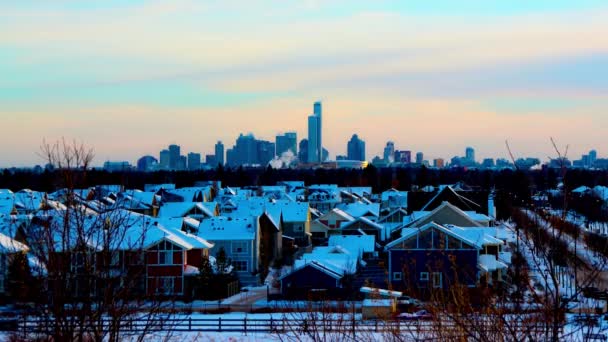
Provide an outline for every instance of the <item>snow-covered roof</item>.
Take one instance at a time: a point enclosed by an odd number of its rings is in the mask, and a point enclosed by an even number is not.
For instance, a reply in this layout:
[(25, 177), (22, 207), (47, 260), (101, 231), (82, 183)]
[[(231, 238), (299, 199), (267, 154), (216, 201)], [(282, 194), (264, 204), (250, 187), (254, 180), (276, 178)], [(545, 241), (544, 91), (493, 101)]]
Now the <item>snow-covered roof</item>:
[(296, 259), (296, 263), (291, 271), (291, 272), (282, 275), (278, 280), (281, 280), (293, 273), (298, 271), (306, 267), (312, 267), (336, 279), (341, 279), (345, 274), (337, 272), (334, 268), (328, 267), (325, 263), (314, 260), (299, 262)]
[(28, 189), (24, 189), (14, 193), (15, 200), (14, 204), (17, 209), (21, 211), (25, 211), (30, 212), (40, 209), (46, 194), (42, 192), (34, 191)]
[(140, 190), (134, 189), (136, 190), (128, 190), (124, 192), (118, 193), (116, 204), (115, 202), (116, 207), (135, 210), (150, 209), (156, 201), (157, 204), (160, 200), (160, 197), (153, 192), (145, 192)]
[(323, 250), (314, 251), (320, 247), (315, 247), (312, 253), (304, 253), (300, 259), (295, 260), (294, 266), (295, 268), (302, 267), (305, 263), (315, 262), (339, 275), (348, 274), (353, 274), (357, 271), (357, 255), (352, 255), (347, 251), (338, 249), (335, 245), (333, 248), (322, 248)]
[[(443, 203), (430, 212), (426, 211), (413, 212), (410, 216), (404, 217), (404, 224), (411, 226), (421, 221), (429, 221), (428, 219), (441, 212), (447, 210), (452, 212), (458, 215), (463, 218), (467, 221), (473, 226), (484, 226), (481, 224), (491, 220), (485, 215), (476, 213), (472, 211), (465, 212), (458, 207), (446, 201), (444, 201)], [(479, 222), (476, 218), (480, 218)]]
[(385, 289), (366, 287), (361, 287), (360, 290), (361, 293), (376, 295), (384, 297), (392, 297), (397, 298), (402, 297), (403, 293), (399, 291), (394, 291)]
[(582, 186), (578, 187), (575, 189), (571, 191), (574, 193), (584, 193), (592, 189), (588, 188), (590, 187), (585, 186)]
[(145, 184), (144, 187), (144, 191), (147, 192), (157, 192), (161, 190), (161, 189), (168, 190), (172, 190), (176, 188), (176, 185), (171, 183), (167, 183), (165, 184)]
[(294, 202), (282, 200), (278, 200), (271, 203), (266, 203), (266, 208), (276, 207), (279, 208), (284, 222), (304, 222), (308, 220), (309, 206), (308, 202)]
[(162, 205), (159, 210), (158, 217), (182, 217), (187, 215), (190, 211), (195, 210), (205, 216), (209, 217), (214, 216), (215, 206), (217, 206), (217, 202), (167, 202)]
[(350, 254), (355, 255), (362, 256), (362, 253), (369, 253), (374, 252), (375, 248), (375, 235), (330, 235), (328, 245), (331, 246), (340, 246), (345, 249), (349, 251)]
[(379, 217), (380, 209), (380, 203), (368, 203), (356, 202), (347, 204), (343, 203), (338, 205), (337, 207), (347, 213), (353, 217), (370, 216)]
[(19, 242), (8, 236), (1, 233), (0, 234), (0, 253), (6, 254), (10, 253), (14, 253), (23, 251), (27, 251), (29, 248), (24, 244)]
[(496, 256), (487, 254), (480, 254), (478, 258), (478, 267), (487, 272), (490, 272), (495, 271), (501, 269), (506, 269), (508, 266), (504, 263), (496, 259)]
[(255, 239), (256, 230), (255, 223), (252, 217), (233, 217), (215, 216), (201, 222), (197, 235), (209, 241), (232, 240), (251, 240)]
[(497, 245), (504, 244), (502, 240), (496, 237), (496, 228), (492, 227), (460, 227), (448, 225), (443, 225), (459, 235), (464, 237), (470, 241), (474, 241), (478, 245)]
[(393, 247), (429, 229), (436, 229), (441, 231), (448, 235), (465, 242), (477, 248), (482, 248), (483, 244), (483, 234), (481, 239), (474, 240), (470, 240), (469, 237), (461, 235), (460, 231), (447, 228), (434, 222), (431, 222), (419, 228), (406, 228), (402, 229), (401, 237), (389, 243), (385, 246), (385, 250), (391, 249)]
[(343, 222), (341, 226), (339, 227), (342, 229), (347, 229), (352, 226), (356, 224), (357, 222), (361, 222), (367, 225), (382, 231), (385, 227), (381, 224), (375, 222), (363, 216), (361, 216), (352, 221), (347, 222)]
[(182, 197), (186, 202), (190, 202), (197, 201), (197, 197), (203, 196), (208, 198), (211, 192), (211, 186), (205, 186), (203, 187), (186, 187), (174, 189), (167, 190), (167, 194), (168, 193)]

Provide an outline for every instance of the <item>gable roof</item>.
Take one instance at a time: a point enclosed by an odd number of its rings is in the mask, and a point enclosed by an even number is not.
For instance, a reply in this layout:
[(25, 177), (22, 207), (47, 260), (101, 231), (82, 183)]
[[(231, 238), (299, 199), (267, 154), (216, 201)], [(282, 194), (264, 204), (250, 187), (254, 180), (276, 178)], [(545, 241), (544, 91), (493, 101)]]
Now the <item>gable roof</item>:
[(339, 204), (337, 207), (347, 213), (352, 217), (369, 216), (379, 217), (380, 209), (380, 203), (368, 203), (356, 202), (354, 203), (344, 204)]
[(384, 226), (381, 224), (372, 221), (365, 217), (361, 216), (352, 221), (348, 222), (344, 222), (340, 227), (340, 229), (347, 229), (351, 226), (352, 226), (358, 222), (364, 223), (365, 224), (371, 227), (379, 230), (383, 230)]
[(451, 202), (464, 210), (470, 210), (477, 211), (481, 209), (480, 205), (465, 197), (459, 194), (450, 186), (445, 186), (420, 210), (424, 211), (427, 210), (431, 210), (435, 208), (445, 201)]
[(195, 209), (199, 211), (204, 215), (210, 217), (215, 216), (214, 208), (218, 204), (215, 202), (166, 202), (161, 205), (158, 214), (159, 217), (182, 217), (186, 216), (189, 212)]
[(279, 281), (307, 267), (311, 267), (332, 277), (338, 280), (343, 278), (344, 275), (337, 272), (327, 267), (321, 262), (314, 260), (310, 260), (312, 261), (302, 263), (294, 267), (290, 272), (279, 277)]
[[(473, 226), (480, 227), (483, 225), (476, 221), (464, 211), (448, 202), (443, 202), (443, 203), (430, 212), (414, 212), (412, 215), (414, 220), (408, 217), (404, 218), (404, 222), (408, 221), (405, 227), (408, 227), (424, 225), (430, 222), (438, 222), (439, 224), (453, 224), (461, 226)], [(457, 215), (456, 221), (450, 222), (439, 222), (437, 220), (437, 216), (444, 213), (451, 213)]]
[(459, 234), (459, 231), (454, 231), (434, 222), (431, 222), (419, 228), (404, 228), (402, 231), (402, 236), (393, 241), (389, 243), (385, 246), (385, 250), (388, 250), (413, 237), (429, 229), (436, 229), (441, 231), (446, 234), (464, 242), (476, 248), (481, 249), (483, 245), (478, 242), (480, 241), (472, 241), (466, 236)]

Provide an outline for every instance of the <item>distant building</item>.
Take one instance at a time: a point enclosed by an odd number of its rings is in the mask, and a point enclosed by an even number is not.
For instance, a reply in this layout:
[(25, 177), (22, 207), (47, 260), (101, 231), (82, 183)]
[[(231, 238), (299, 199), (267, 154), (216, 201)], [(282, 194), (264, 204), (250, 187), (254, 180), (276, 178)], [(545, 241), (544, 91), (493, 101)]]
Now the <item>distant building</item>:
[(163, 169), (169, 169), (170, 165), (170, 151), (165, 149), (166, 150), (162, 150), (161, 149), (159, 158), (160, 162), (160, 168)]
[(417, 152), (416, 155), (416, 163), (422, 165), (424, 161), (423, 152)]
[(321, 102), (314, 102), (314, 113), (308, 117), (308, 163), (321, 163), (323, 160), (322, 133), (322, 107)]
[(349, 158), (347, 156), (343, 155), (337, 155), (336, 157), (336, 161), (341, 160), (348, 160)]
[(256, 164), (260, 165), (265, 166), (274, 158), (275, 154), (275, 143), (268, 141), (258, 140), (256, 141), (257, 149), (257, 159)]
[(467, 147), (465, 151), (465, 159), (471, 163), (475, 163), (475, 150), (471, 147)]
[(394, 162), (397, 163), (406, 164), (410, 164), (411, 162), (411, 151), (395, 151), (394, 154)]
[(179, 145), (171, 144), (173, 145), (169, 145), (169, 168), (172, 169), (178, 169), (178, 165), (179, 167), (181, 153), (180, 152), (181, 149)]
[(149, 171), (158, 165), (158, 160), (152, 156), (147, 155), (140, 158), (137, 162), (137, 170), (140, 171), (144, 172)]
[(594, 166), (595, 163), (597, 159), (597, 151), (595, 150), (591, 150), (589, 153), (589, 160), (590, 166)]
[(484, 168), (491, 168), (495, 167), (495, 163), (493, 158), (486, 158), (482, 161), (482, 165), (480, 165)]
[(394, 162), (394, 155), (395, 151), (394, 142), (390, 141), (388, 141), (385, 146), (383, 156), (384, 162), (388, 164)]
[(206, 155), (205, 158), (205, 162), (206, 166), (214, 168), (218, 166), (219, 165), (218, 163), (215, 155)]
[(277, 135), (275, 140), (276, 152), (276, 156), (281, 156), (285, 152), (289, 150), (295, 155), (297, 155), (297, 133), (293, 132), (289, 132), (282, 135)]
[(215, 165), (213, 165), (214, 167), (218, 165), (224, 165), (224, 160), (225, 162), (224, 155), (224, 146), (222, 142), (220, 141), (218, 141), (215, 145)]
[(103, 169), (106, 171), (113, 172), (130, 171), (133, 169), (132, 168), (131, 164), (127, 161), (118, 161), (114, 162), (110, 161), (106, 161), (103, 165)]
[(437, 168), (443, 168), (445, 167), (445, 163), (444, 159), (440, 158), (438, 158), (433, 160), (433, 166)]
[(185, 156), (180, 155), (178, 161), (178, 163), (176, 169), (179, 170), (186, 170), (187, 168), (187, 157)]
[(306, 139), (302, 139), (299, 144), (298, 158), (301, 163), (305, 163), (308, 162), (308, 140)]
[(365, 142), (359, 138), (357, 134), (354, 134), (351, 138), (347, 145), (347, 159), (352, 160), (361, 161), (365, 161)]
[(200, 169), (201, 163), (201, 154), (199, 153), (194, 153), (192, 152), (187, 154), (187, 168), (190, 170), (196, 170)]

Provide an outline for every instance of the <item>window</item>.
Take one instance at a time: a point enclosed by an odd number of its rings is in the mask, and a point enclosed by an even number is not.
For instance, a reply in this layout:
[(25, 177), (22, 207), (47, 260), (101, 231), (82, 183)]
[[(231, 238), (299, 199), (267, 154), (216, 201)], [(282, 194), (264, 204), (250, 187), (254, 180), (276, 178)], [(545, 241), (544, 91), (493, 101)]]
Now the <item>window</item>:
[(168, 265), (173, 264), (173, 252), (171, 251), (159, 251), (158, 254), (158, 264), (163, 265)]
[(429, 273), (427, 272), (420, 272), (420, 281), (428, 281), (429, 279)]
[(237, 271), (248, 271), (248, 262), (245, 260), (236, 260), (238, 261), (233, 261), (233, 266), (236, 272)]
[(433, 272), (432, 274), (433, 280), (433, 288), (441, 288), (442, 286), (442, 273), (438, 272)]
[(303, 231), (303, 227), (300, 225), (295, 225), (294, 227), (294, 231), (299, 232)]
[(402, 272), (394, 272), (393, 275), (393, 280), (402, 280)]
[(174, 292), (174, 277), (159, 277), (157, 281), (158, 286), (157, 288), (157, 292), (161, 294), (170, 294)]
[(232, 243), (232, 254), (240, 254), (247, 253), (247, 242), (245, 241), (235, 241), (233, 242)]

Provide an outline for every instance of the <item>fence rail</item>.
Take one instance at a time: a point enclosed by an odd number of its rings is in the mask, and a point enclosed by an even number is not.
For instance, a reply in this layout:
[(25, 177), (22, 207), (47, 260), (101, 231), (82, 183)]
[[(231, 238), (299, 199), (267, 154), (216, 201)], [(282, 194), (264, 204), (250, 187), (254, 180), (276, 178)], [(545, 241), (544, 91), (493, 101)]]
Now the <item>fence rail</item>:
[[(254, 333), (286, 333), (331, 332), (348, 334), (375, 333), (407, 333), (419, 335), (433, 333), (437, 327), (437, 322), (425, 321), (369, 320), (321, 318), (301, 317), (287, 315), (279, 319), (273, 318), (207, 318), (185, 317), (187, 318), (122, 319), (118, 321), (113, 321), (109, 318), (96, 322), (96, 328), (102, 327), (106, 331), (114, 330), (124, 334), (150, 333), (167, 331), (176, 332), (221, 332)], [(28, 336), (28, 334), (45, 334), (53, 331), (56, 322), (51, 319), (30, 316), (17, 319), (12, 329), (5, 329)], [(446, 321), (441, 323), (441, 330), (460, 329), (453, 322)], [(488, 332), (496, 329), (491, 324), (487, 324)], [(529, 329), (530, 327), (522, 324), (518, 329)], [(85, 326), (82, 330), (88, 330)]]

